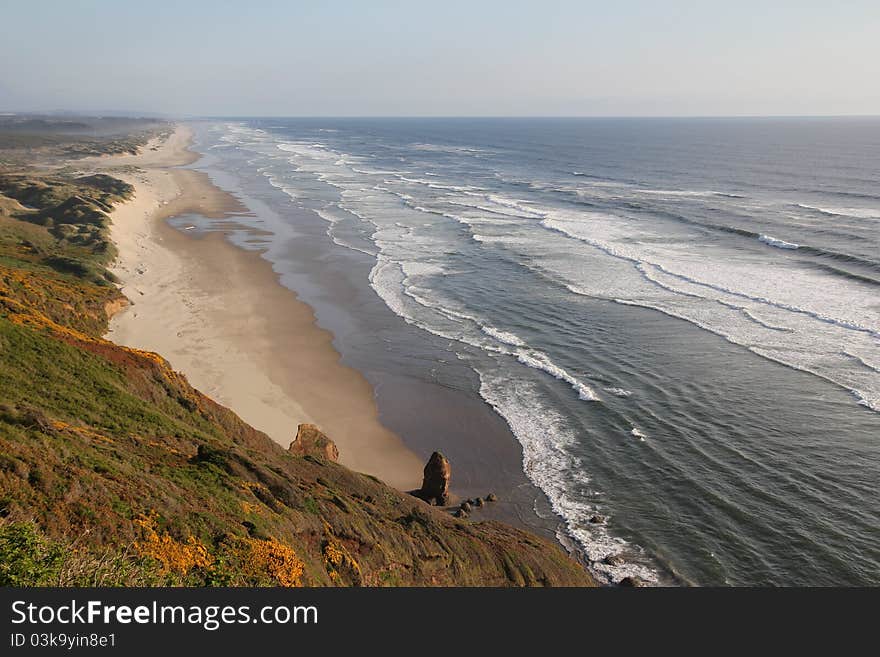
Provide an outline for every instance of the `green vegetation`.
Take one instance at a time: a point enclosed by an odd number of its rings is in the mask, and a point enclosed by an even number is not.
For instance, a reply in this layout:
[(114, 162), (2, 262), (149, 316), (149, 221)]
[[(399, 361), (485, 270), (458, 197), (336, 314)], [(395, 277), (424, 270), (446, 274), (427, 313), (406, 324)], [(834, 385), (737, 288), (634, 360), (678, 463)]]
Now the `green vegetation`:
[(14, 116), (0, 116), (0, 163), (23, 165), (33, 163), (35, 159), (73, 158), (119, 154), (135, 154), (153, 137), (168, 133), (172, 127), (166, 121), (152, 119), (106, 118), (99, 119), (84, 117), (74, 120), (34, 116)]
[[(0, 173), (0, 238), (7, 247), (18, 247), (13, 256), (29, 263), (44, 265), (61, 273), (68, 274), (102, 285), (106, 285), (113, 280), (104, 268), (115, 257), (115, 249), (109, 237), (109, 214), (114, 204), (132, 197), (133, 189), (128, 184), (106, 175), (77, 177), (57, 175), (45, 176), (30, 173)], [(6, 218), (27, 222), (44, 227), (46, 231), (32, 231), (25, 233)]]
[(0, 522), (0, 586), (155, 586), (163, 584), (165, 580), (157, 563), (127, 550), (78, 546), (75, 541), (50, 539), (34, 522)]
[(493, 585), (591, 585), (588, 574), (551, 542), (498, 523), (458, 520), (378, 481), (316, 456), (294, 456), (193, 388), (158, 355), (103, 341), (109, 311), (123, 300), (104, 269), (113, 254), (106, 235), (109, 209), (132, 193), (126, 184), (106, 176), (78, 177), (6, 171), (0, 177), (0, 585)]

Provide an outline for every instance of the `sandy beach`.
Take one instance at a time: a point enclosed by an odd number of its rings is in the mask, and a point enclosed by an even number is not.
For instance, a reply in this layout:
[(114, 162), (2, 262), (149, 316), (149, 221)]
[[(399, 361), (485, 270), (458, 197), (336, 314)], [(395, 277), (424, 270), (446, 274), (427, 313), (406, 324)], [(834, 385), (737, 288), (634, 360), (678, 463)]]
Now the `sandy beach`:
[(122, 283), (122, 290), (132, 304), (113, 317), (107, 337), (118, 343), (160, 353), (198, 389), (223, 404), (286, 448), (302, 422), (314, 422), (338, 444), (342, 464), (375, 476), (402, 490), (419, 486), (423, 462), (379, 421), (373, 390), (360, 373), (341, 364), (330, 333), (317, 326), (313, 310), (280, 283), (270, 264), (255, 253), (236, 248), (219, 231), (196, 239), (166, 224), (166, 219), (187, 213), (218, 219), (248, 212), (238, 199), (214, 185), (204, 172), (178, 168), (199, 159), (189, 148), (192, 133), (184, 126), (178, 126), (169, 138), (146, 145), (140, 154), (83, 160), (85, 166), (102, 169), (134, 185), (136, 198), (113, 211), (112, 237), (120, 252), (113, 270)]

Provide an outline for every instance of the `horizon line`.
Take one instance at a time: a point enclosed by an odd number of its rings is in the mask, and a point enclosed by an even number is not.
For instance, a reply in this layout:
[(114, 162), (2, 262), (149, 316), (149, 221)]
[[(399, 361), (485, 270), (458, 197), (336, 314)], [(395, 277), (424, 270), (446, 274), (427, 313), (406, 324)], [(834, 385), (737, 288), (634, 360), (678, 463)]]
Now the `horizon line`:
[(43, 110), (5, 110), (0, 110), (0, 115), (23, 115), (46, 116), (67, 114), (95, 118), (162, 118), (172, 120), (229, 119), (257, 118), (262, 119), (815, 119), (838, 118), (880, 118), (880, 113), (848, 114), (620, 114), (486, 114), (285, 114), (223, 114), (169, 113), (146, 110), (75, 110), (65, 109)]

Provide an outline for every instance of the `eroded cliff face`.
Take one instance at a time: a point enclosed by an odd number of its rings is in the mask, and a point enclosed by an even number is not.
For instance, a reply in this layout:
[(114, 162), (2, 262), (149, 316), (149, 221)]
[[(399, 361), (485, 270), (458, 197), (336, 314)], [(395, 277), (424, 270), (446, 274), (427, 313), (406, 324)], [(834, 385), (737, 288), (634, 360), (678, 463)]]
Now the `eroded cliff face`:
[[(102, 278), (107, 256), (90, 242), (54, 236), (52, 220), (43, 225), (28, 220), (35, 211), (10, 202), (0, 204), (0, 584), (120, 585), (155, 584), (214, 585), (517, 585), (590, 586), (594, 580), (553, 542), (496, 522), (473, 522), (452, 516), (382, 482), (337, 464), (335, 445), (316, 428), (300, 431), (299, 446), (287, 451), (196, 390), (159, 355), (122, 347), (102, 339), (108, 314), (124, 302), (119, 292)], [(84, 265), (72, 268), (58, 266), (57, 255)], [(38, 211), (51, 220), (52, 206)]]

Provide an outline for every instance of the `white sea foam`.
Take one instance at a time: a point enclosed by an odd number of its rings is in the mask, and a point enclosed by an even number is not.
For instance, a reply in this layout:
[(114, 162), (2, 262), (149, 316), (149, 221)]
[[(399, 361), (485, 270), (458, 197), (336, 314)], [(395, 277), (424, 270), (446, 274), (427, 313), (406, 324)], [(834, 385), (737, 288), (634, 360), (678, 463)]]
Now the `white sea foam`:
[[(553, 361), (548, 355), (539, 350), (530, 347), (518, 336), (477, 321), (473, 316), (457, 313), (452, 309), (430, 300), (414, 291), (410, 279), (415, 276), (439, 273), (443, 270), (431, 264), (410, 262), (398, 263), (391, 260), (384, 255), (379, 255), (376, 264), (370, 274), (370, 284), (391, 310), (408, 322), (439, 336), (459, 341), (486, 351), (512, 356), (521, 364), (543, 372), (568, 384), (582, 401), (597, 402), (601, 399), (590, 386)], [(407, 305), (408, 299), (445, 317), (460, 320), (466, 320), (483, 334), (492, 338), (503, 346), (489, 344), (476, 338), (480, 334), (468, 333), (460, 323), (453, 329), (432, 324)]]
[(455, 185), (440, 183), (435, 181), (416, 178), (412, 178), (400, 175), (398, 178), (405, 182), (413, 184), (422, 185), (432, 189), (436, 189), (454, 191), (478, 191), (482, 188), (466, 185)]
[(499, 329), (485, 325), (480, 328), (481, 330), (488, 335), (506, 344), (513, 346), (522, 347), (527, 346), (526, 343), (513, 333), (503, 331)]
[(591, 483), (587, 473), (588, 469), (570, 450), (578, 444), (578, 436), (567, 425), (565, 419), (550, 406), (545, 404), (541, 392), (528, 382), (512, 387), (503, 373), (487, 371), (479, 367), (476, 370), (480, 378), (480, 394), (506, 421), (523, 448), (523, 468), (530, 480), (547, 494), (554, 511), (565, 521), (567, 531), (581, 546), (594, 571), (615, 583), (628, 576), (637, 576), (649, 582), (657, 582), (657, 574), (641, 563), (629, 561), (613, 567), (601, 562), (606, 556), (622, 554), (640, 555), (640, 549), (609, 533), (607, 524), (592, 524), (587, 521), (594, 514), (603, 510), (590, 502), (589, 497), (574, 493), (570, 483), (575, 479), (579, 487), (589, 488)]
[(419, 262), (407, 261), (400, 264), (407, 279), (411, 279), (415, 277), (424, 277), (442, 275), (446, 273), (447, 269), (445, 266), (435, 262), (429, 262), (421, 261)]
[(876, 373), (880, 373), (880, 361), (874, 362), (870, 362), (869, 357), (864, 355), (853, 353), (851, 351), (843, 350), (841, 354), (852, 359), (868, 370)]
[(856, 208), (826, 207), (814, 206), (802, 203), (797, 203), (796, 205), (805, 209), (817, 211), (824, 214), (836, 216), (849, 217), (863, 219), (880, 219), (880, 209), (872, 208)]
[[(769, 359), (817, 375), (852, 392), (869, 407), (880, 411), (880, 377), (857, 370), (839, 354), (842, 345), (860, 345), (865, 352), (876, 352), (880, 331), (880, 318), (875, 289), (861, 283), (836, 281), (833, 287), (823, 272), (784, 261), (763, 260), (757, 269), (755, 258), (744, 258), (738, 253), (702, 246), (695, 249), (691, 242), (700, 240), (699, 235), (682, 237), (682, 246), (664, 246), (669, 240), (653, 234), (648, 227), (630, 226), (626, 220), (597, 213), (573, 213), (553, 212), (540, 225), (590, 246), (620, 262), (615, 269), (610, 262), (595, 264), (585, 276), (585, 269), (573, 267), (576, 250), (566, 259), (556, 258), (547, 266), (576, 293), (652, 308), (702, 327)], [(627, 274), (626, 262), (646, 282), (656, 286), (653, 290)], [(686, 231), (687, 227), (671, 225), (672, 230)], [(532, 257), (535, 249), (522, 249)]]
[(630, 391), (622, 388), (616, 387), (605, 387), (604, 390), (616, 396), (624, 398), (630, 397), (633, 393)]
[(795, 250), (800, 248), (800, 245), (795, 243), (785, 241), (762, 233), (758, 238), (761, 241), (773, 247), (783, 249)]
[(442, 145), (426, 143), (413, 143), (408, 146), (414, 150), (445, 153), (462, 154), (477, 154), (487, 152), (483, 149), (468, 147), (446, 145)]
[(410, 171), (382, 170), (376, 169), (369, 169), (363, 168), (351, 167), (351, 171), (361, 174), (368, 175), (405, 175), (411, 173)]
[(541, 210), (531, 207), (528, 201), (512, 199), (507, 198), (497, 194), (489, 194), (484, 198), (497, 205), (513, 209), (527, 217), (540, 218), (546, 217), (547, 213)]
[(481, 212), (487, 212), (493, 214), (511, 217), (530, 219), (538, 217), (535, 213), (531, 212), (527, 213), (519, 213), (511, 210), (512, 206), (509, 204), (502, 208), (497, 207), (493, 208), (485, 205), (452, 200), (445, 201), (452, 205), (478, 210)]
[(541, 352), (534, 350), (525, 351), (521, 350), (515, 353), (518, 361), (530, 367), (544, 371), (554, 377), (567, 383), (577, 392), (580, 399), (586, 401), (600, 401), (600, 399), (593, 389), (576, 378), (563, 368), (557, 365), (548, 357)]
[(707, 190), (673, 190), (651, 189), (636, 189), (632, 191), (643, 194), (666, 196), (697, 197), (703, 197), (717, 195), (718, 192)]

